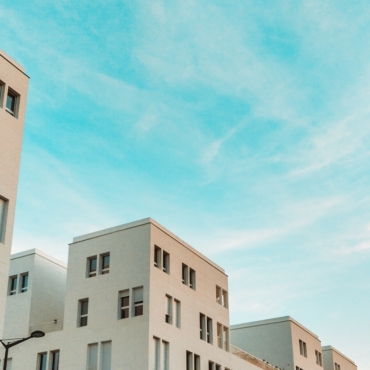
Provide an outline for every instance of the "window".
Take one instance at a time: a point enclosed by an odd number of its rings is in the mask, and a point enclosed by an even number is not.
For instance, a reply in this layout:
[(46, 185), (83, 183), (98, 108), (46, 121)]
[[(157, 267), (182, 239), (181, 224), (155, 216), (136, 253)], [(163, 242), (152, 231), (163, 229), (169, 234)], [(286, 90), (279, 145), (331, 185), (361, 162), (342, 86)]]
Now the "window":
[(229, 329), (221, 324), (219, 323), (217, 323), (217, 343), (218, 347), (225, 350), (225, 351), (229, 351)]
[(47, 357), (47, 353), (39, 353), (38, 356), (38, 365), (37, 369), (40, 370), (46, 370)]
[(227, 291), (216, 285), (216, 302), (224, 307), (228, 308), (228, 295)]
[(119, 292), (119, 319), (122, 319), (129, 318), (129, 309), (130, 303), (129, 290), (126, 290)]
[(59, 370), (59, 358), (60, 354), (59, 351), (54, 351), (52, 352), (51, 353), (52, 360), (51, 366), (51, 370)]
[(87, 360), (88, 364), (87, 369), (90, 370), (98, 370), (98, 343), (88, 344), (88, 358)]
[(339, 364), (335, 363), (335, 370), (341, 370), (341, 368)]
[(201, 369), (200, 360), (200, 356), (196, 354), (194, 354), (194, 370), (199, 370)]
[(160, 248), (157, 246), (155, 246), (154, 251), (154, 266), (160, 269), (161, 267), (161, 248)]
[(184, 264), (182, 264), (182, 282), (183, 284), (188, 285), (188, 266)]
[(305, 357), (307, 357), (307, 352), (306, 343), (301, 340), (299, 340), (300, 354), (304, 356)]
[(165, 341), (162, 341), (163, 351), (163, 370), (169, 370), (169, 343)]
[(211, 344), (213, 343), (213, 339), (212, 326), (212, 319), (208, 317), (207, 318), (207, 342)]
[(176, 320), (175, 324), (177, 328), (181, 328), (181, 302), (175, 299), (174, 301), (175, 303), (175, 308)]
[(16, 110), (17, 108), (17, 102), (19, 95), (9, 88), (8, 91), (6, 103), (6, 111), (13, 116), (16, 116), (17, 114)]
[(296, 370), (303, 370), (303, 369), (297, 366), (296, 365)]
[(101, 370), (111, 370), (111, 341), (107, 341), (105, 342), (101, 342)]
[(101, 264), (101, 274), (107, 274), (109, 273), (110, 261), (110, 254), (108, 253), (100, 256)]
[(139, 316), (143, 315), (143, 287), (138, 287), (140, 288), (135, 288), (133, 289), (134, 307), (134, 316)]
[(193, 370), (193, 354), (191, 352), (187, 351), (186, 354), (186, 370)]
[(18, 277), (16, 276), (12, 276), (11, 278), (10, 276), (9, 289), (9, 295), (15, 295), (17, 292), (17, 285)]
[(170, 257), (169, 253), (168, 253), (164, 251), (163, 252), (163, 271), (167, 273), (168, 275), (170, 272)]
[(7, 209), (8, 201), (5, 199), (1, 197), (0, 198), (0, 243), (4, 243), (5, 239), (6, 219), (7, 213)]
[(208, 368), (208, 370), (214, 370), (214, 362), (210, 361), (209, 361)]
[(166, 296), (166, 307), (165, 322), (169, 324), (172, 324), (172, 297), (167, 295)]
[(97, 274), (97, 256), (92, 256), (94, 257), (89, 257), (87, 260), (87, 277), (95, 277)]
[(25, 273), (21, 275), (21, 293), (23, 293), (27, 292), (28, 288), (28, 273)]
[(200, 339), (205, 340), (206, 331), (205, 330), (205, 315), (201, 313), (200, 314)]
[(225, 351), (229, 351), (229, 329), (227, 327), (223, 327), (223, 348)]
[(222, 349), (223, 342), (222, 341), (222, 325), (219, 323), (217, 323), (217, 343), (218, 347)]
[(315, 349), (316, 363), (317, 364), (321, 366), (322, 366), (322, 356), (321, 352), (320, 352), (316, 350)]
[(221, 370), (221, 365), (217, 364), (215, 365), (216, 369), (217, 370)]
[(3, 105), (3, 99), (5, 87), (5, 83), (4, 82), (0, 80), (0, 106), (2, 109)]
[(154, 370), (160, 370), (160, 339), (155, 337), (153, 337), (154, 343)]
[(87, 326), (88, 320), (88, 299), (84, 299), (79, 301), (79, 327)]
[(194, 270), (192, 269), (190, 269), (190, 282), (189, 287), (195, 290), (196, 290), (196, 274)]

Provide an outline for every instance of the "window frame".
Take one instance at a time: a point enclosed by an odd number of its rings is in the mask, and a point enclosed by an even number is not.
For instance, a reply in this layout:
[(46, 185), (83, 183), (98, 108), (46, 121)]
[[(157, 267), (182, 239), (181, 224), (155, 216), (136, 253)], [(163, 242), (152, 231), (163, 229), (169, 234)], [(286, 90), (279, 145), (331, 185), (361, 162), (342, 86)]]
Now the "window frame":
[[(89, 298), (84, 298), (86, 299), (80, 299), (78, 302), (78, 327), (84, 327), (88, 325), (88, 320), (89, 302)], [(86, 307), (86, 313), (84, 313), (83, 314), (85, 302), (87, 304)], [(85, 322), (84, 318), (85, 320), (86, 318), (86, 324)]]
[[(19, 292), (17, 291), (18, 287), (18, 275), (13, 275), (9, 277), (9, 291), (8, 295), (11, 296), (15, 295)], [(13, 282), (15, 282), (15, 286), (13, 288)]]
[[(15, 118), (18, 118), (18, 110), (19, 106), (20, 94), (19, 94), (9, 86), (8, 87), (6, 95), (5, 108), (5, 109), (7, 113), (8, 113)], [(12, 97), (14, 98), (12, 106), (12, 108), (8, 108), (8, 97)]]
[(50, 352), (51, 357), (50, 370), (59, 370), (60, 351), (61, 350), (55, 350)]
[(9, 201), (7, 198), (3, 197), (0, 194), (0, 201), (2, 201), (2, 205), (3, 204), (0, 209), (0, 243), (5, 243), (6, 231), (7, 219), (8, 213)]
[[(121, 320), (125, 319), (130, 317), (130, 291), (131, 290), (127, 289), (119, 292), (118, 303), (118, 319)], [(123, 305), (125, 297), (126, 298), (128, 298), (128, 305)], [(122, 313), (124, 312), (128, 312), (127, 317), (122, 317)]]
[(165, 322), (168, 324), (172, 325), (173, 321), (173, 300), (172, 296), (170, 296), (166, 294), (166, 307)]
[[(42, 352), (37, 354), (38, 358), (37, 363), (37, 370), (47, 370), (47, 352)], [(45, 359), (45, 363), (44, 361)]]
[(162, 251), (161, 253), (161, 248), (156, 245), (154, 245), (154, 266), (159, 269), (161, 269), (161, 257)]
[(194, 290), (196, 290), (196, 271), (194, 269), (190, 268), (189, 269), (189, 287)]
[[(110, 270), (110, 252), (105, 252), (107, 253), (100, 254), (100, 261), (99, 266), (100, 264), (99, 270), (99, 274), (102, 275), (109, 274)], [(108, 259), (108, 265), (109, 266), (105, 267), (104, 262), (107, 257)]]
[[(144, 316), (144, 292), (143, 286), (142, 286), (140, 287), (133, 288), (133, 295), (132, 293), (133, 299), (132, 298), (133, 303), (133, 313), (132, 317)], [(142, 292), (142, 300), (140, 301), (136, 301), (135, 295), (135, 291), (141, 290)], [(136, 310), (139, 309), (139, 311), (141, 306), (141, 312)]]
[[(98, 273), (97, 268), (98, 270), (98, 257), (99, 256), (95, 255), (87, 258), (87, 268), (86, 277), (89, 278), (96, 277)], [(92, 269), (92, 262), (95, 261), (95, 270)]]
[(189, 276), (188, 271), (189, 267), (186, 264), (182, 263), (182, 282), (184, 285), (188, 285), (188, 278)]
[[(25, 273), (20, 274), (20, 293), (26, 293), (28, 291), (29, 279), (29, 273), (27, 272)], [(26, 286), (25, 283), (25, 279), (26, 281)]]
[(163, 256), (162, 261), (163, 259), (162, 267), (162, 271), (168, 274), (170, 274), (170, 254), (164, 250), (163, 251)]
[(0, 108), (3, 108), (4, 99), (5, 87), (5, 82), (1, 80), (0, 81)]

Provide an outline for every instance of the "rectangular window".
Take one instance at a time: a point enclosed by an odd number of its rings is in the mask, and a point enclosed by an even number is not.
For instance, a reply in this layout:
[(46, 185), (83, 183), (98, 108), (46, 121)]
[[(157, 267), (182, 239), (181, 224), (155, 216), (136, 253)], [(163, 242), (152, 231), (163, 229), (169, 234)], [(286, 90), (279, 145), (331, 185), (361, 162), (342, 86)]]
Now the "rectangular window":
[(28, 288), (28, 273), (25, 273), (21, 275), (21, 293), (27, 292)]
[(175, 299), (174, 301), (175, 303), (175, 309), (176, 319), (176, 323), (175, 323), (177, 328), (181, 328), (181, 302)]
[(216, 369), (217, 370), (221, 370), (221, 365), (217, 364), (215, 365)]
[(88, 365), (87, 369), (90, 370), (98, 370), (98, 343), (88, 344)]
[(87, 326), (88, 320), (88, 299), (84, 299), (79, 301), (79, 327)]
[(130, 303), (129, 290), (126, 290), (119, 292), (119, 318), (122, 319), (129, 318), (129, 311)]
[(58, 351), (54, 351), (52, 352), (51, 353), (52, 360), (51, 366), (51, 370), (59, 370), (59, 362), (60, 352)]
[(213, 336), (212, 319), (208, 317), (207, 318), (207, 342), (211, 344), (213, 343)]
[(111, 341), (101, 342), (101, 370), (111, 370)]
[(108, 252), (107, 254), (101, 255), (101, 274), (107, 274), (109, 273), (110, 261), (110, 255)]
[(140, 288), (134, 288), (133, 290), (134, 308), (134, 316), (139, 316), (143, 315), (143, 287), (138, 287)]
[(335, 370), (341, 370), (340, 365), (336, 363), (335, 364)]
[(208, 368), (208, 370), (214, 370), (214, 363), (211, 361), (209, 361)]
[(228, 308), (228, 294), (226, 290), (222, 290), (222, 298), (221, 305), (226, 308)]
[(47, 353), (39, 353), (38, 356), (38, 370), (46, 370), (47, 358)]
[(196, 274), (194, 270), (190, 268), (190, 282), (189, 287), (195, 290), (196, 290)]
[(300, 354), (304, 356), (305, 357), (307, 357), (307, 350), (306, 343), (301, 340), (299, 340)]
[(223, 345), (222, 336), (222, 325), (219, 323), (217, 323), (217, 343), (218, 347), (222, 349), (222, 343)]
[(200, 356), (196, 354), (194, 354), (194, 370), (200, 370), (201, 368), (200, 360)]
[(223, 348), (225, 351), (229, 351), (229, 329), (227, 327), (223, 327)]
[(172, 297), (167, 295), (166, 296), (166, 307), (165, 322), (169, 324), (172, 324)]
[(161, 248), (160, 248), (157, 246), (155, 246), (154, 251), (154, 266), (160, 269), (161, 267)]
[(204, 314), (200, 313), (200, 339), (205, 340), (206, 340), (206, 329), (205, 331), (206, 325), (206, 319)]
[(17, 286), (18, 278), (15, 274), (15, 276), (10, 277), (9, 288), (9, 295), (15, 295), (17, 292)]
[(0, 106), (2, 109), (3, 105), (3, 101), (5, 88), (5, 84), (4, 82), (0, 80)]
[(8, 89), (8, 90), (6, 102), (6, 111), (13, 116), (17, 117), (17, 111), (19, 96), (16, 92), (9, 88)]
[(182, 282), (183, 284), (188, 285), (188, 266), (184, 264), (182, 264)]
[(153, 337), (154, 343), (154, 370), (160, 370), (160, 339), (155, 337)]
[(219, 286), (216, 285), (216, 302), (219, 304), (221, 304), (221, 300), (222, 290)]
[(319, 351), (315, 350), (316, 361), (316, 365), (317, 364), (319, 365), (322, 366), (322, 360), (321, 353)]
[(170, 257), (169, 253), (168, 253), (164, 251), (163, 252), (163, 271), (167, 273), (168, 275), (170, 272)]
[(191, 352), (187, 351), (186, 354), (186, 370), (194, 370), (193, 367), (193, 354)]
[(5, 199), (1, 197), (0, 198), (0, 243), (4, 243), (5, 239), (6, 219), (7, 213), (7, 209), (8, 201)]
[(89, 257), (87, 260), (87, 277), (95, 277), (97, 274), (97, 256), (92, 256), (94, 257)]
[(163, 370), (169, 370), (169, 343), (165, 341), (162, 341), (163, 349)]

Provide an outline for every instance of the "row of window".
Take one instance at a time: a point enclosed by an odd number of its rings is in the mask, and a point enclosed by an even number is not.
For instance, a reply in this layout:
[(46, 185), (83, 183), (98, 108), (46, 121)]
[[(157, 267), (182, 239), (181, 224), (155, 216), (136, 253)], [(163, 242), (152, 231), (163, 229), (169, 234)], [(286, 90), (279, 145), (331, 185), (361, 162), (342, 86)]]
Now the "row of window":
[(322, 366), (322, 355), (319, 351), (315, 350), (316, 364), (317, 364), (321, 366)]
[[(200, 370), (201, 368), (201, 361), (200, 356), (196, 354), (189, 351), (186, 351), (186, 370)], [(222, 370), (222, 369), (221, 365), (216, 363), (212, 361), (208, 361), (208, 370)], [(224, 370), (230, 370), (229, 368), (225, 367)], [(154, 369), (157, 370), (157, 369), (158, 368)]]
[[(106, 253), (102, 254), (98, 255), (100, 256), (95, 255), (87, 258), (87, 268), (86, 277), (89, 278), (97, 276), (97, 274), (101, 275), (110, 273), (109, 272), (110, 264), (110, 253)], [(98, 261), (98, 257), (99, 259), (99, 264)], [(99, 270), (98, 268), (99, 265)]]
[[(301, 340), (299, 340), (299, 344), (300, 352), (301, 355), (307, 358), (307, 346), (305, 342)], [(322, 355), (320, 351), (315, 350), (316, 364), (322, 366)], [(301, 368), (300, 370), (302, 370)]]
[[(111, 370), (111, 355), (112, 341), (105, 341), (98, 343), (92, 343), (88, 345), (87, 364), (87, 370)], [(100, 367), (97, 365), (100, 364)]]
[[(212, 319), (204, 315), (205, 314), (200, 313), (200, 339), (206, 341), (211, 344), (213, 344), (213, 323)], [(225, 351), (229, 351), (229, 329), (221, 324), (217, 322), (217, 346)]]
[(4, 243), (5, 239), (6, 220), (8, 204), (8, 200), (0, 196), (0, 243)]
[[(28, 288), (29, 275), (28, 272), (27, 272), (9, 277), (8, 294), (9, 295), (14, 295), (18, 293), (23, 293), (27, 292)], [(18, 285), (18, 281), (20, 281), (19, 287)]]
[(2, 81), (0, 81), (0, 108), (3, 108), (4, 96), (5, 95), (6, 95), (6, 100), (5, 109), (8, 113), (17, 118), (19, 105), (20, 97), (21, 96), (10, 87), (8, 85), (8, 88), (6, 94), (5, 94), (6, 89), (6, 84)]
[(59, 368), (59, 360), (60, 354), (59, 350), (55, 351), (51, 351), (48, 356), (47, 352), (40, 353), (38, 354), (37, 365), (37, 370), (48, 370), (46, 369), (54, 370), (58, 370)]
[[(130, 317), (134, 317), (143, 315), (143, 287), (132, 288), (131, 296), (133, 297), (133, 302), (130, 306), (130, 289), (124, 290), (119, 292), (118, 297), (118, 319), (125, 319)], [(85, 298), (78, 301), (78, 321), (77, 326), (80, 327), (87, 326), (88, 324), (89, 298)]]
[(155, 246), (154, 251), (154, 266), (158, 268), (158, 269), (162, 269), (164, 273), (170, 274), (170, 257), (169, 253), (168, 253), (157, 246)]

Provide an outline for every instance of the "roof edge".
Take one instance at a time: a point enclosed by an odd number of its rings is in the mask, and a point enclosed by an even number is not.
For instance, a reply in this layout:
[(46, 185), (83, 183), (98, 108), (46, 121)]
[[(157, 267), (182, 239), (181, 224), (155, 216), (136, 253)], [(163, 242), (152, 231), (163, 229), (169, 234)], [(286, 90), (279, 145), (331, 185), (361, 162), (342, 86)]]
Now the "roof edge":
[(46, 259), (66, 269), (67, 269), (67, 264), (48, 254), (36, 248), (35, 248), (33, 249), (32, 249), (16, 253), (11, 255), (10, 258), (11, 261), (20, 258), (32, 255), (37, 255)]
[(336, 352), (336, 353), (344, 358), (350, 362), (357, 367), (354, 361), (349, 358), (334, 347), (330, 345), (325, 345), (327, 346), (322, 346), (322, 351), (324, 351), (331, 350)]

